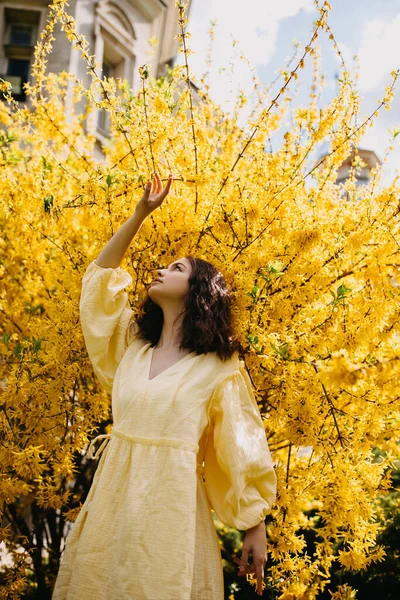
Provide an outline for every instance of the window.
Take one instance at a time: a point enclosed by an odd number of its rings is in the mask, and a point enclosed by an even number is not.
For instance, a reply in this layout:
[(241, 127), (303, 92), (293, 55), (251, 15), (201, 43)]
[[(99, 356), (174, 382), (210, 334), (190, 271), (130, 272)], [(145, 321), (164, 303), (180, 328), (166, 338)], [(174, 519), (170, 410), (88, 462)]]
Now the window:
[[(108, 40), (106, 36), (104, 40), (104, 45), (102, 69), (102, 76), (108, 78), (113, 78), (116, 80), (119, 78), (123, 79), (125, 76), (125, 70), (126, 64), (125, 57), (118, 52), (113, 45)], [(109, 113), (105, 109), (99, 110), (98, 123), (99, 132), (107, 137), (110, 133), (110, 124)]]
[[(127, 79), (130, 85), (132, 85), (133, 76), (135, 64), (135, 55), (133, 49), (135, 43), (136, 37), (133, 27), (127, 15), (116, 5), (112, 2), (97, 7), (95, 18), (96, 47), (95, 52), (96, 56), (96, 60), (102, 63), (102, 77)], [(106, 138), (110, 136), (110, 119), (108, 111), (100, 108), (97, 112), (96, 129), (100, 136)]]
[(9, 30), (9, 41), (10, 45), (25, 46), (33, 46), (35, 41), (35, 25), (27, 25), (15, 23), (11, 23)]
[[(98, 113), (98, 128), (103, 135), (108, 136), (110, 129), (110, 124), (109, 113), (104, 109), (100, 109)], [(108, 78), (113, 76), (113, 69), (111, 65), (107, 62), (103, 62), (102, 67), (102, 76)]]
[(15, 100), (24, 101), (26, 97), (23, 86), (29, 79), (29, 74), (34, 48), (37, 38), (38, 26), (41, 12), (18, 9), (5, 8), (4, 15), (5, 19), (4, 40), (4, 55), (6, 63), (5, 72), (0, 77), (5, 80), (10, 82), (12, 86), (12, 94)]

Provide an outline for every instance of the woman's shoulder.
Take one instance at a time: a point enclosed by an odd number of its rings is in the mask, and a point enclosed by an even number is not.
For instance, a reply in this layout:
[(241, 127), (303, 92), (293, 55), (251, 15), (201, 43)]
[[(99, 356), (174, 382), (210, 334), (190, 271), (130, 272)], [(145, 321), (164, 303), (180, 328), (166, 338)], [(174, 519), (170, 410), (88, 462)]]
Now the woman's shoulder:
[(241, 361), (240, 361), (238, 353), (236, 352), (224, 360), (218, 356), (217, 352), (211, 352), (201, 355), (201, 362), (208, 375), (207, 380), (211, 382), (213, 387), (225, 378), (239, 369)]

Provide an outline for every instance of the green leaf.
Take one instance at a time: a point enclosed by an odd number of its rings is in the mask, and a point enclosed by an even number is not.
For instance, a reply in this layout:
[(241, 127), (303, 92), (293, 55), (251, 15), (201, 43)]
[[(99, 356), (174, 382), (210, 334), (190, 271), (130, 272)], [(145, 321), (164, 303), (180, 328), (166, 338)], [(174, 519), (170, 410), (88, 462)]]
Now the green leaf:
[(44, 198), (44, 209), (48, 214), (53, 206), (54, 195), (51, 195)]
[(41, 159), (42, 157), (43, 170), (51, 172), (53, 170), (53, 166), (49, 163), (47, 162), (46, 157), (45, 158), (42, 154)]
[(351, 289), (346, 287), (345, 285), (341, 285), (337, 288), (338, 296), (339, 296), (343, 297), (346, 293), (351, 291)]
[(392, 136), (394, 140), (400, 133), (400, 128), (399, 130), (396, 126), (394, 129), (389, 129), (389, 132)]

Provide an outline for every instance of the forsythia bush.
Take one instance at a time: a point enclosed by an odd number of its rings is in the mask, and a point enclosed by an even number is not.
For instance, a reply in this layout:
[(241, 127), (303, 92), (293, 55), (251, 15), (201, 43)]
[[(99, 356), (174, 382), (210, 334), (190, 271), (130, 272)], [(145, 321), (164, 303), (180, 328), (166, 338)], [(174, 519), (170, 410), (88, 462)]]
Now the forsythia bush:
[[(27, 85), (29, 105), (19, 108), (1, 84), (5, 97), (0, 104), (0, 221), (1, 318), (0, 495), (3, 524), (0, 539), (13, 558), (13, 566), (2, 566), (0, 598), (18, 598), (30, 586), (45, 589), (54, 577), (56, 562), (46, 570), (47, 561), (58, 558), (67, 524), (76, 518), (81, 502), (72, 485), (79, 472), (77, 464), (98, 423), (110, 418), (110, 401), (93, 376), (79, 325), (79, 300), (83, 271), (133, 210), (155, 169), (165, 178), (174, 172), (172, 191), (160, 209), (144, 222), (122, 266), (134, 274), (134, 284), (129, 291), (132, 308), (140, 303), (152, 278), (150, 270), (188, 253), (210, 261), (222, 271), (235, 296), (234, 325), (239, 335), (277, 468), (279, 494), (268, 529), (271, 563), (267, 578), (282, 600), (315, 599), (327, 584), (333, 560), (355, 571), (383, 558), (385, 550), (377, 545), (376, 498), (390, 488), (390, 468), (399, 453), (399, 244), (399, 181), (382, 188), (380, 165), (372, 170), (370, 183), (357, 187), (355, 174), (361, 163), (356, 150), (367, 128), (391, 102), (399, 72), (395, 72), (374, 114), (361, 119), (357, 88), (343, 65), (337, 96), (323, 109), (317, 104), (321, 81), (316, 40), (325, 31), (338, 49), (328, 23), (329, 3), (321, 5), (313, 36), (296, 62), (282, 72), (282, 88), (275, 98), (259, 88), (259, 102), (244, 129), (236, 123), (242, 97), (233, 116), (226, 115), (203, 91), (195, 99), (191, 88), (185, 6), (177, 3), (184, 63), (155, 82), (145, 65), (139, 69), (142, 88), (134, 95), (125, 81), (100, 78), (84, 37), (78, 34), (64, 0), (53, 0), (46, 27), (35, 50), (34, 84)], [(46, 73), (46, 57), (51, 50), (56, 22), (87, 63), (92, 82), (87, 88), (70, 73)], [(86, 126), (94, 107), (108, 113), (113, 138), (100, 165), (93, 158), (95, 139)], [(292, 108), (294, 84), (306, 62), (314, 68), (308, 107)], [(354, 157), (350, 177), (341, 185), (335, 184), (338, 168), (351, 153)], [(289, 115), (293, 121), (280, 146), (272, 150), (269, 137), (284, 128)], [(309, 554), (299, 529), (315, 531), (315, 554)], [(309, 158), (322, 141), (330, 150), (317, 167)], [(356, 597), (346, 585), (336, 591), (335, 598)]]

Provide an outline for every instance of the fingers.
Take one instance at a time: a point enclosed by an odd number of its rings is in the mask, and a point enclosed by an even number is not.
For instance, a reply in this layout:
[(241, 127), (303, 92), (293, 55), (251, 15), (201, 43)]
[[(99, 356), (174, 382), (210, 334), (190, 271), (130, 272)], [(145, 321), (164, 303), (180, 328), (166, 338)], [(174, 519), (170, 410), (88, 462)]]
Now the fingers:
[(161, 179), (158, 173), (156, 172), (155, 171), (154, 178), (155, 182), (155, 186), (154, 193), (159, 194), (162, 190), (163, 189)]
[(256, 566), (257, 586), (257, 591), (258, 595), (262, 595), (262, 584), (264, 577), (264, 568), (262, 563), (257, 563)]
[(146, 199), (148, 199), (151, 192), (152, 186), (152, 182), (150, 181), (148, 182), (147, 182), (145, 186), (144, 191), (143, 197)]
[(168, 178), (167, 183), (164, 189), (162, 188), (162, 184), (161, 179), (158, 174), (157, 175), (159, 182), (159, 188), (157, 191), (158, 196), (159, 194), (159, 199), (161, 199), (161, 200), (165, 198), (169, 192), (172, 182), (172, 174), (170, 174)]
[(172, 183), (172, 174), (169, 174), (168, 178), (167, 183), (164, 190), (165, 196), (168, 194)]
[[(162, 191), (163, 187), (161, 178), (158, 172), (155, 172), (154, 177), (155, 182), (156, 180), (156, 184), (157, 190), (156, 188), (157, 193), (161, 191)], [(171, 185), (172, 181), (172, 175), (170, 172), (167, 182), (166, 187)]]
[(240, 566), (239, 568), (238, 575), (242, 575), (246, 573), (251, 566), (251, 565), (246, 564), (248, 563), (249, 549), (243, 547), (241, 557), (239, 562)]
[(232, 559), (236, 564), (241, 565), (238, 572), (239, 576), (252, 573), (256, 573), (257, 583), (257, 594), (261, 596), (263, 592), (262, 583), (264, 579), (264, 567), (267, 559), (255, 559), (251, 564), (247, 564), (248, 560), (249, 551), (244, 549), (243, 549), (241, 558), (236, 557)]
[(241, 561), (242, 565), (246, 564), (248, 561), (249, 551), (250, 550), (244, 547), (242, 548)]

